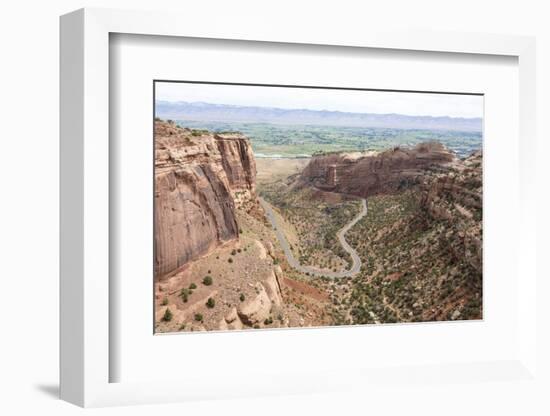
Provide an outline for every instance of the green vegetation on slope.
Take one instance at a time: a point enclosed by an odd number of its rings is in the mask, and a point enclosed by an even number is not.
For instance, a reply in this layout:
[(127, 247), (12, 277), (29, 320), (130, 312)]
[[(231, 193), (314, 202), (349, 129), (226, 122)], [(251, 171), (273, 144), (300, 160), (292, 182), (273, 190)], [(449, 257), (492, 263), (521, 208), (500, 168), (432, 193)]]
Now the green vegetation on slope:
[(354, 218), (360, 212), (360, 202), (353, 200), (336, 202), (325, 202), (314, 195), (315, 191), (310, 188), (292, 188), (287, 186), (282, 182), (276, 182), (271, 184), (263, 184), (260, 190), (261, 195), (270, 203), (277, 208), (286, 221), (292, 224), (297, 233), (299, 241), (299, 247), (292, 247), (293, 252), (301, 264), (316, 267), (337, 272), (350, 267), (351, 261), (349, 253), (344, 250), (337, 237), (337, 232)]
[(481, 273), (468, 262), (461, 237), (460, 222), (432, 219), (428, 221), (413, 191), (407, 191), (397, 195), (384, 195), (370, 198), (368, 215), (348, 233), (348, 240), (357, 250), (364, 262), (364, 267), (361, 273), (348, 283), (350, 288), (337, 299), (336, 316), (340, 318), (340, 323), (358, 323), (423, 321), (457, 319), (481, 319)]

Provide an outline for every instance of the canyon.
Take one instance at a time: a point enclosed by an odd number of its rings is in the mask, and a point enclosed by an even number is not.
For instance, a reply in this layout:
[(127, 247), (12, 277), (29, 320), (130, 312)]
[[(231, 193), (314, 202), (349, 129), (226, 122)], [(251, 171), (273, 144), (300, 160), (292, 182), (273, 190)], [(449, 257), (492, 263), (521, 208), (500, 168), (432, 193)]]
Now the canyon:
[[(338, 152), (317, 154), (303, 162), (291, 161), (285, 174), (284, 161), (262, 162), (262, 169), (277, 169), (277, 176), (258, 171), (250, 141), (244, 134), (191, 129), (158, 119), (155, 123), (155, 331), (164, 332), (263, 328), (481, 318), (482, 232), (482, 155), (480, 151), (462, 159), (438, 142), (421, 143), (411, 147), (395, 147), (382, 151)], [(290, 251), (305, 267), (297, 269), (288, 258)], [(346, 231), (347, 249), (343, 248), (337, 232)], [(286, 251), (280, 246), (282, 232), (288, 240)], [(369, 209), (361, 214), (361, 201), (368, 200)], [(352, 273), (344, 273), (352, 264), (356, 266)], [(311, 274), (308, 261), (317, 272)]]
[(366, 264), (365, 270), (351, 282), (344, 284), (338, 295), (333, 299), (338, 305), (335, 313), (341, 323), (362, 323), (473, 319), (480, 319), (482, 315), (482, 154), (480, 150), (461, 160), (439, 143), (423, 143), (411, 148), (396, 147), (382, 152), (338, 153), (315, 156), (294, 181), (293, 187), (315, 188), (322, 192), (339, 193), (365, 198), (369, 201), (369, 217), (349, 231), (348, 238)]

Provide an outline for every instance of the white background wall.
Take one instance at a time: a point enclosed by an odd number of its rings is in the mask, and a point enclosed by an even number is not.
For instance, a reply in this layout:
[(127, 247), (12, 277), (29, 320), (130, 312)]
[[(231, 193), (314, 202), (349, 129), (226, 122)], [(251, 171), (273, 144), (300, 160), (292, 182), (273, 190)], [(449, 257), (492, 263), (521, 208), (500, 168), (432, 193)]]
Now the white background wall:
[[(58, 375), (58, 16), (83, 6), (175, 10), (187, 13), (190, 19), (203, 19), (206, 26), (213, 12), (230, 18), (233, 14), (266, 15), (279, 22), (283, 31), (286, 24), (302, 24), (307, 31), (307, 20), (318, 19), (327, 22), (327, 31), (337, 30), (340, 25), (389, 25), (447, 30), (536, 35), (538, 43), (538, 105), (540, 201), (539, 253), (548, 254), (548, 243), (549, 221), (542, 216), (547, 212), (549, 174), (546, 168), (550, 155), (548, 118), (550, 114), (550, 28), (548, 21), (547, 1), (464, 0), (458, 1), (429, 0), (339, 1), (213, 1), (125, 0), (52, 1), (22, 0), (3, 3), (0, 10), (0, 112), (1, 116), (0, 135), (1, 202), (0, 207), (0, 310), (2, 321), (0, 348), (0, 414), (80, 414), (81, 409), (56, 400)], [(350, 397), (344, 393), (320, 396), (272, 398), (95, 410), (95, 414), (149, 414), (153, 413), (222, 414), (393, 414), (548, 414), (550, 405), (542, 399), (544, 391), (498, 383), (482, 389), (463, 384), (433, 387), (433, 396), (415, 395), (415, 389), (395, 393), (389, 387), (387, 393), (373, 397), (366, 390), (363, 397)], [(543, 350), (538, 358), (548, 371), (549, 331), (540, 331)], [(549, 306), (541, 303), (540, 309), (548, 329)], [(539, 261), (543, 276), (550, 276), (541, 254)], [(538, 292), (548, 293), (550, 285), (544, 281)]]

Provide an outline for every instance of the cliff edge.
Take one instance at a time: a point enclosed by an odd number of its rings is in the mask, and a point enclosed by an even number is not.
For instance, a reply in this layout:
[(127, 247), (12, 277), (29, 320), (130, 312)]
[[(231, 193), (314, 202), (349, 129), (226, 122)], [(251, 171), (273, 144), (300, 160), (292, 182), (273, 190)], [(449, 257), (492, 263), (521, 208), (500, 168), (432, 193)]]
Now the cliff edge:
[(301, 174), (300, 181), (303, 185), (309, 185), (321, 190), (357, 196), (364, 198), (377, 194), (394, 192), (411, 183), (416, 183), (418, 179), (423, 176), (426, 169), (434, 165), (445, 165), (456, 161), (456, 157), (440, 143), (432, 142), (420, 144), (411, 149), (397, 147), (383, 152), (373, 152), (339, 153), (314, 156)]
[(255, 182), (256, 170), (250, 144), (247, 138), (239, 134), (214, 134), (209, 132), (182, 128), (173, 123), (157, 120), (155, 126), (155, 274), (158, 279), (176, 270), (183, 265), (205, 254), (215, 247), (230, 240), (239, 238), (239, 230), (235, 215), (234, 196), (237, 192), (243, 198), (255, 198)]

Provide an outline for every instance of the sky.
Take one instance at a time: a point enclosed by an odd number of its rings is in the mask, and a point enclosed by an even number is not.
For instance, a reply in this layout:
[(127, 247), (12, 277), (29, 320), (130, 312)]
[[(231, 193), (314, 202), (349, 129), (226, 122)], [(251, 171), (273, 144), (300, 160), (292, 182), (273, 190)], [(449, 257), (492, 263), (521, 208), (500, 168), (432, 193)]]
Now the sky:
[(214, 104), (224, 104), (246, 106), (271, 107), (290, 109), (301, 109), (384, 114), (393, 113), (406, 115), (419, 116), (479, 117), (483, 118), (483, 96), (398, 92), (334, 90), (303, 88), (266, 87), (236, 85), (195, 84), (168, 82), (157, 82), (155, 88), (156, 100), (163, 101), (169, 101), (204, 102)]

